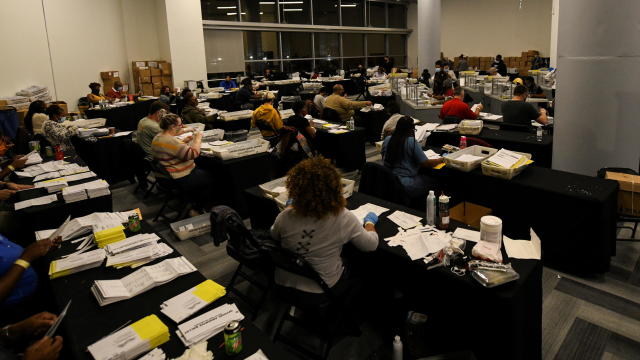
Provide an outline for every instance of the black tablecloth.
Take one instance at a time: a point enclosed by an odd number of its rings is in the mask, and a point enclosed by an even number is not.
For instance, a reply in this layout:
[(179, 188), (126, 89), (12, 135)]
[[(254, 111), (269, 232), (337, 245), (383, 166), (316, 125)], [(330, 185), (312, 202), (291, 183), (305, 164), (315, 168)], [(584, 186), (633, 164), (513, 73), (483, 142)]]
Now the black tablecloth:
[(101, 178), (112, 184), (122, 181), (134, 179), (136, 172), (140, 170), (144, 160), (145, 154), (138, 144), (134, 143), (132, 139), (132, 134), (116, 137), (106, 137), (98, 138), (97, 141), (90, 141), (76, 137), (72, 139), (73, 144), (77, 154), (84, 162), (93, 171)]
[(209, 171), (213, 176), (215, 183), (214, 193), (217, 194), (219, 202), (234, 208), (242, 217), (246, 216), (248, 211), (243, 194), (243, 190), (272, 180), (273, 165), (271, 157), (268, 153), (261, 153), (235, 159), (223, 160), (213, 157), (201, 156), (196, 159), (196, 163), (199, 168)]
[[(490, 289), (485, 289), (468, 275), (460, 277), (443, 268), (428, 270), (421, 260), (411, 261), (402, 247), (390, 247), (382, 239), (374, 257), (369, 259), (377, 267), (383, 266), (386, 278), (380, 280), (381, 287), (387, 286), (399, 287), (413, 299), (406, 300), (423, 306), (422, 311), (428, 314), (429, 321), (438, 325), (437, 338), (426, 339), (430, 347), (443, 352), (458, 349), (471, 349), (479, 359), (541, 359), (542, 292), (541, 288), (542, 274), (541, 261), (512, 259), (511, 264), (521, 277), (517, 281)], [(382, 215), (376, 229), (381, 239), (393, 236), (397, 233), (397, 225), (385, 217), (398, 209), (421, 217), (425, 214), (356, 192), (348, 200), (348, 208), (353, 209), (369, 202), (391, 210)], [(278, 212), (274, 202), (264, 197), (257, 187), (245, 191), (250, 208), (252, 227), (266, 229), (270, 227)], [(469, 255), (473, 244), (468, 242), (465, 250)], [(458, 225), (454, 221), (451, 231)], [(507, 258), (503, 248), (503, 258)]]
[(385, 111), (372, 111), (366, 112), (356, 111), (356, 125), (365, 128), (366, 138), (370, 143), (374, 143), (380, 140), (383, 127), (385, 122), (389, 119), (390, 115)]
[(357, 126), (355, 130), (340, 134), (329, 133), (327, 130), (319, 129), (316, 133), (315, 143), (320, 154), (329, 159), (335, 160), (336, 166), (347, 171), (358, 170), (363, 166), (366, 161), (365, 146), (365, 140), (366, 136), (365, 129)]
[(225, 121), (217, 119), (211, 123), (213, 128), (222, 129), (226, 131), (246, 130), (249, 131), (251, 127), (251, 121), (250, 117), (245, 119)]
[(102, 110), (98, 109), (89, 109), (84, 112), (88, 118), (107, 118), (106, 125), (108, 127), (114, 127), (123, 131), (136, 130), (138, 122), (147, 115), (150, 107), (154, 100), (147, 100), (143, 101), (139, 101), (133, 104), (125, 106)]
[[(71, 298), (72, 303), (59, 331), (64, 338), (64, 346), (75, 359), (91, 359), (90, 354), (86, 351), (87, 347), (125, 324), (129, 325), (134, 322), (152, 314), (156, 314), (169, 329), (170, 341), (160, 346), (169, 358), (179, 357), (186, 348), (176, 335), (177, 325), (170, 319), (160, 312), (160, 303), (185, 291), (204, 281), (205, 277), (199, 271), (179, 277), (167, 284), (158, 286), (131, 299), (100, 307), (90, 289), (94, 280), (119, 279), (135, 271), (131, 269), (121, 269), (107, 268), (104, 264), (100, 267), (88, 270), (50, 281), (55, 303), (61, 310)], [(242, 332), (243, 340), (243, 353), (238, 358), (245, 358), (261, 348), (270, 359), (286, 359), (290, 358), (271, 342), (267, 336), (248, 320), (244, 319), (240, 324), (246, 329)], [(209, 340), (209, 348), (214, 354), (216, 359), (230, 359), (219, 346), (224, 340), (221, 333)], [(223, 304), (233, 302), (227, 297), (223, 297), (193, 315), (192, 318)], [(71, 252), (76, 245), (67, 243), (53, 255), (53, 259)], [(168, 256), (154, 261), (149, 265), (180, 255), (176, 251)], [(143, 231), (151, 232), (147, 225), (143, 225)]]
[(235, 98), (236, 92), (232, 92), (224, 94), (221, 98), (215, 99), (208, 99), (210, 107), (216, 109), (220, 110), (231, 111), (235, 110)]
[[(553, 137), (549, 135), (543, 135), (543, 140), (539, 143), (535, 133), (501, 130), (496, 130), (484, 128), (479, 135), (467, 135), (467, 137), (473, 137), (481, 139), (487, 142), (497, 149), (504, 148), (510, 150), (520, 152), (530, 153), (533, 159), (538, 166), (550, 168), (552, 163), (552, 157)], [(446, 144), (458, 146), (460, 139), (458, 132), (432, 132), (427, 139), (427, 145), (436, 147), (440, 147)]]

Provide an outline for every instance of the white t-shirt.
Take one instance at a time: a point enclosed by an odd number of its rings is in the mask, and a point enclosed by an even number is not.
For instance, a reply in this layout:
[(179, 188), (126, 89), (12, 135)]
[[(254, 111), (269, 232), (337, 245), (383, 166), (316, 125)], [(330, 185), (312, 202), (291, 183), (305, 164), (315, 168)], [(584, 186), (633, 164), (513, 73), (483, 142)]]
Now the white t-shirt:
[(323, 95), (319, 94), (315, 95), (315, 96), (313, 101), (317, 108), (321, 111), (324, 109), (324, 106), (326, 99)]

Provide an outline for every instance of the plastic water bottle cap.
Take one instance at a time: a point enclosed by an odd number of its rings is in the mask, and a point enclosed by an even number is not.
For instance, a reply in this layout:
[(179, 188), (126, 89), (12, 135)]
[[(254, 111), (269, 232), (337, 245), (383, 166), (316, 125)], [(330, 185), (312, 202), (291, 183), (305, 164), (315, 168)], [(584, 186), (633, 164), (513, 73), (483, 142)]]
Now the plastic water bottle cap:
[(396, 335), (394, 338), (394, 343), (400, 343), (401, 341), (401, 339), (399, 335)]

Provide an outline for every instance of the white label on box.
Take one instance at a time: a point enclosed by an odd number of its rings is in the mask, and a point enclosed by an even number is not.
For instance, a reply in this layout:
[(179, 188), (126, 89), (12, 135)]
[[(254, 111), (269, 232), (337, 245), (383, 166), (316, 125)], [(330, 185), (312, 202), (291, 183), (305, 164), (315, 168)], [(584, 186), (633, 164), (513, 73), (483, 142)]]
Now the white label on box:
[(113, 73), (113, 77), (119, 77), (119, 72), (118, 71), (114, 71)]

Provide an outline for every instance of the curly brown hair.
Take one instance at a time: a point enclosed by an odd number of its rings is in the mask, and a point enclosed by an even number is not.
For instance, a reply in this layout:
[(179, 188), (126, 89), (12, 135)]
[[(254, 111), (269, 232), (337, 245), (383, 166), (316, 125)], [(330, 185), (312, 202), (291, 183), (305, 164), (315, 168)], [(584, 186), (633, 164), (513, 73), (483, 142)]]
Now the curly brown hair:
[(329, 161), (319, 156), (302, 161), (289, 171), (286, 185), (290, 198), (293, 199), (293, 207), (300, 215), (320, 219), (330, 214), (336, 215), (347, 205), (342, 193), (341, 176), (337, 170)]

